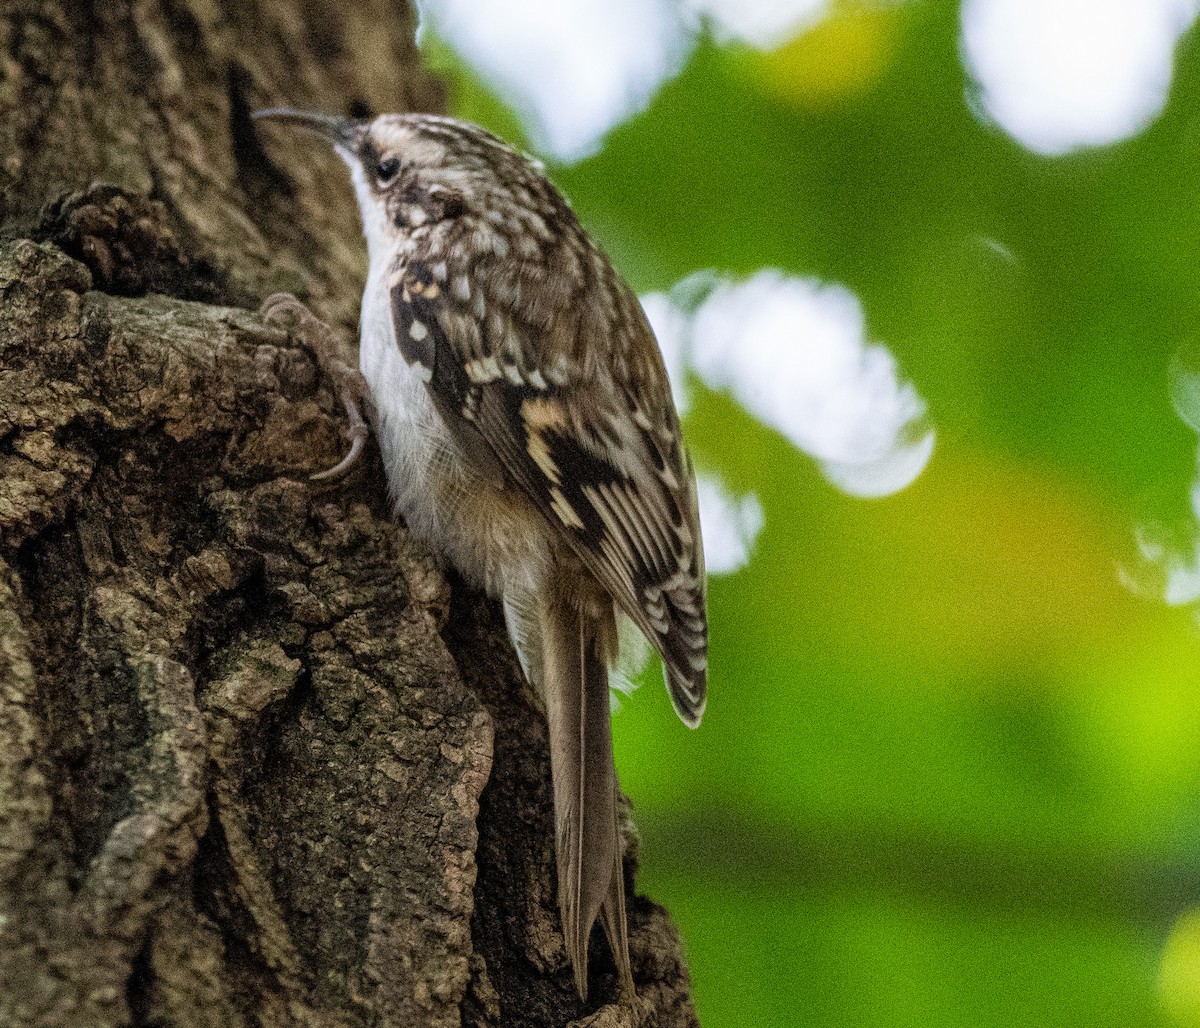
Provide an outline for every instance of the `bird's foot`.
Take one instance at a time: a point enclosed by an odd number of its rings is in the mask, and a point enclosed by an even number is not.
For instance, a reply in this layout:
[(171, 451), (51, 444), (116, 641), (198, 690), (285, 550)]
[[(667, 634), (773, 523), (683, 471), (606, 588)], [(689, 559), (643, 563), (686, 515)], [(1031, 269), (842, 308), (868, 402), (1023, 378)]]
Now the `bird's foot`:
[(315, 358), (322, 373), (331, 380), (347, 414), (348, 424), (346, 436), (351, 442), (350, 449), (341, 461), (334, 466), (310, 476), (310, 480), (328, 480), (342, 476), (358, 461), (370, 431), (363, 414), (363, 405), (369, 401), (369, 388), (362, 374), (342, 360), (336, 340), (330, 327), (318, 318), (295, 295), (280, 292), (270, 295), (260, 306), (260, 314), (267, 323), (286, 330), (294, 331), (295, 337)]

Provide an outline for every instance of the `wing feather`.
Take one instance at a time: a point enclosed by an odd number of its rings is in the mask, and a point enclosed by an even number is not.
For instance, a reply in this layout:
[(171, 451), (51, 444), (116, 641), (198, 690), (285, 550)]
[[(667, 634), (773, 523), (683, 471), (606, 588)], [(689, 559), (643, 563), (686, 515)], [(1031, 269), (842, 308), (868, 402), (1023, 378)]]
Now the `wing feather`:
[[(461, 315), (476, 302), (446, 295), (421, 262), (411, 261), (393, 276), (392, 303), (397, 343), (408, 362), (419, 365), (437, 409), (466, 452), (486, 470), (520, 489), (663, 656), (668, 687), (679, 716), (691, 726), (699, 723), (706, 695), (707, 645), (704, 566), (692, 469), (682, 443), (665, 371), (657, 356), (636, 366), (637, 382), (629, 381), (629, 360), (595, 361), (564, 368), (563, 348), (547, 363), (548, 347), (532, 348), (521, 334), (536, 331), (494, 304), (483, 321)], [(631, 330), (651, 333), (643, 318)]]

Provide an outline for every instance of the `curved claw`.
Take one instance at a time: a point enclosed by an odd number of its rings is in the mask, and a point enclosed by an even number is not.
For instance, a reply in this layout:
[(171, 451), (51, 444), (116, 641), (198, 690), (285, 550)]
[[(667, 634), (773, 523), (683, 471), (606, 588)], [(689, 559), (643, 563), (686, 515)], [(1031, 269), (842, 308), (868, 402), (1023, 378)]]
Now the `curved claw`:
[(309, 312), (293, 293), (277, 292), (264, 299), (259, 307), (259, 314), (264, 320), (275, 321), (279, 313), (286, 309), (296, 311), (302, 314)]
[(361, 374), (341, 360), (332, 330), (291, 293), (279, 292), (270, 295), (260, 304), (259, 312), (264, 321), (278, 325), (282, 315), (293, 314), (298, 318), (294, 334), (314, 356), (323, 374), (334, 381), (349, 423), (346, 435), (352, 442), (349, 452), (334, 467), (309, 475), (311, 481), (324, 481), (342, 476), (356, 463), (364, 449), (369, 430), (359, 404), (369, 396), (369, 389)]
[(339, 477), (352, 467), (363, 451), (369, 432), (369, 427), (363, 417), (360, 407), (360, 397), (365, 396), (367, 387), (360, 373), (348, 369), (339, 391), (339, 395), (346, 413), (349, 425), (345, 434), (351, 441), (351, 448), (342, 460), (332, 468), (310, 475), (310, 480), (315, 481), (327, 480)]
[(352, 427), (346, 434), (352, 441), (351, 448), (339, 463), (332, 467), (320, 472), (312, 473), (309, 477), (309, 481), (322, 481), (338, 478), (345, 474), (357, 461), (364, 449), (368, 431), (364, 425), (359, 431)]

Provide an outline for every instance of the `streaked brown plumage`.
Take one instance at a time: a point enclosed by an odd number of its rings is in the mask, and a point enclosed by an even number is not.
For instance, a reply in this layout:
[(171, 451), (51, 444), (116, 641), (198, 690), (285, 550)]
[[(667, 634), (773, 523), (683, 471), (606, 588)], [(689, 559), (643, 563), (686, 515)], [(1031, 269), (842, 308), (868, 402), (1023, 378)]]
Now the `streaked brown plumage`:
[(378, 435), (394, 500), (412, 530), (503, 603), (509, 631), (526, 674), (545, 698), (550, 732), (560, 904), (566, 944), (580, 994), (586, 996), (588, 938), (601, 912), (624, 993), (632, 994), (607, 676), (618, 655), (618, 620), (628, 618), (663, 656), (668, 687), (678, 714), (690, 726), (699, 724), (706, 697), (707, 641), (704, 569), (694, 482), (661, 356), (637, 299), (536, 164), (478, 126), (428, 115), (387, 115), (359, 122), (282, 110), (261, 113), (328, 136), (351, 169), (371, 255), (362, 312), (360, 365), (373, 395)]

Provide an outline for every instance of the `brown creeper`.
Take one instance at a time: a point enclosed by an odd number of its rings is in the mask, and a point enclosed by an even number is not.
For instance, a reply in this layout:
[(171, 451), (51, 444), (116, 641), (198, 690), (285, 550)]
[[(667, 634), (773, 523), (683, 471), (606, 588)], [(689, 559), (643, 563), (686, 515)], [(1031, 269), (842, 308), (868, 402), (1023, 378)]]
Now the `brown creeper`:
[(509, 632), (527, 677), (543, 694), (549, 721), (561, 918), (578, 991), (586, 999), (588, 939), (600, 913), (625, 995), (632, 996), (615, 772), (609, 722), (608, 671), (618, 656), (618, 622), (631, 621), (663, 655), (667, 685), (678, 714), (689, 727), (698, 724), (705, 705), (707, 656), (706, 588), (693, 470), (684, 445), (661, 355), (637, 298), (586, 233), (565, 200), (534, 163), (480, 127), (443, 117), (411, 114), (352, 120), (280, 109), (257, 114), (317, 132), (331, 141), (353, 176), (369, 252), (369, 271), (361, 312), (360, 367), (375, 400), (375, 425), (392, 495), (409, 528), (502, 603)]

